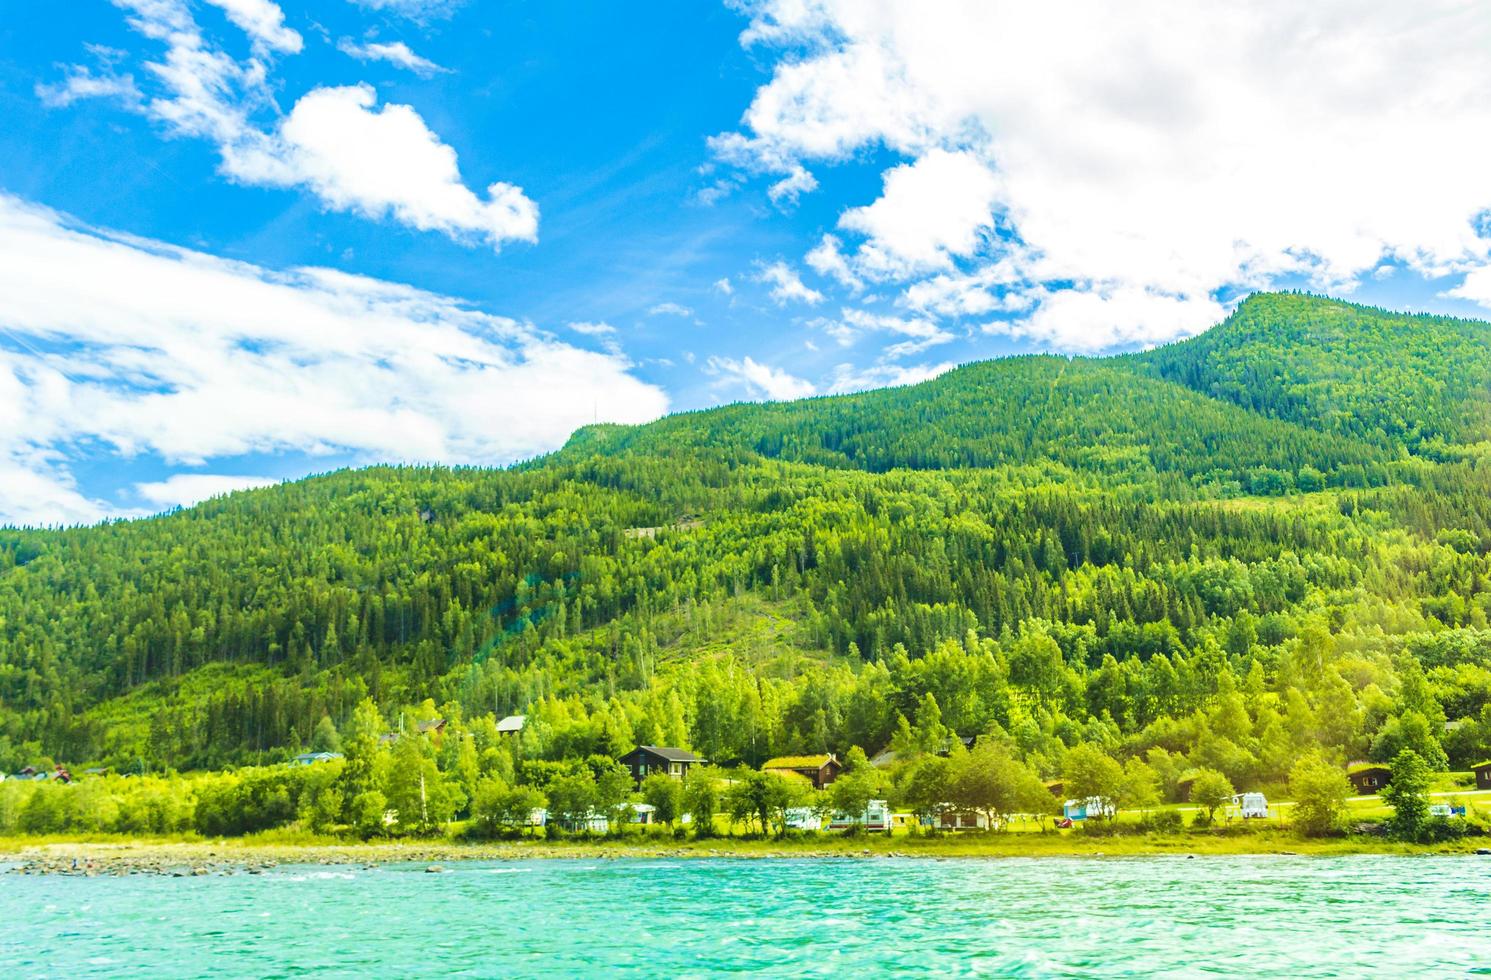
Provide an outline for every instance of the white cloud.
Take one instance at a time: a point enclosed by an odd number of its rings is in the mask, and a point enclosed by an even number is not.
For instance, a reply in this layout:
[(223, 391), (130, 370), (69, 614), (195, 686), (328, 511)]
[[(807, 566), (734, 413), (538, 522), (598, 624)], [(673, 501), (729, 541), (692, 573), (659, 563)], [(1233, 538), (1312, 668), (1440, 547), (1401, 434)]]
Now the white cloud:
[(360, 44), (345, 36), (338, 41), (338, 50), (360, 61), (383, 61), (408, 70), (422, 77), (450, 71), (417, 54), (402, 41), (387, 43), (372, 41)]
[(95, 75), (87, 66), (67, 66), (65, 78), (61, 82), (36, 84), (34, 88), (35, 94), (45, 105), (55, 108), (63, 108), (83, 99), (96, 98), (116, 98), (127, 107), (136, 107), (141, 103), (142, 97), (131, 75)]
[(774, 400), (788, 400), (812, 396), (815, 392), (815, 387), (811, 382), (795, 376), (781, 369), (762, 364), (747, 356), (740, 360), (711, 356), (706, 363), (707, 370), (727, 383), (734, 383), (743, 386), (752, 397)]
[(31, 488), (27, 499), (0, 492), (0, 521), (91, 520), (112, 508), (79, 495), (67, 466), (67, 454), (86, 444), (91, 454), (155, 454), (172, 463), (196, 466), (247, 453), (336, 453), (369, 462), (413, 460), (496, 465), (558, 447), (574, 428), (595, 418), (640, 423), (667, 410), (664, 393), (629, 374), (630, 361), (617, 353), (581, 350), (525, 324), (488, 314), (454, 298), (316, 267), (280, 272), (78, 225), (52, 212), (0, 195), (0, 339), (19, 346), (0, 346), (0, 487)]
[(1211, 298), (1164, 294), (1135, 287), (1122, 287), (1114, 289), (1092, 288), (1062, 290), (1043, 295), (1034, 313), (1015, 321), (997, 320), (985, 325), (985, 331), (1035, 340), (1044, 346), (1071, 352), (1093, 353), (1117, 347), (1150, 346), (1194, 334), (1200, 325), (1215, 324), (1226, 317), (1228, 309)]
[(841, 242), (835, 235), (825, 234), (818, 245), (806, 254), (805, 260), (811, 268), (819, 274), (833, 279), (852, 291), (858, 291), (863, 288), (863, 283), (853, 272), (847, 259), (841, 250)]
[(734, 290), (730, 279), (726, 277), (716, 280), (713, 284), (712, 288), (716, 291), (724, 295), (729, 296), (733, 294)]
[(856, 266), (867, 275), (902, 279), (914, 273), (947, 269), (954, 257), (965, 258), (975, 253), (981, 234), (992, 226), (991, 210), (998, 194), (998, 182), (993, 173), (970, 152), (951, 153), (936, 147), (910, 164), (900, 165), (885, 172), (883, 196), (870, 205), (845, 211), (839, 221), (840, 228), (865, 234), (865, 240), (858, 250)]
[(284, 15), (281, 8), (269, 0), (205, 0), (209, 4), (222, 10), (229, 20), (245, 32), (258, 47), (282, 53), (297, 53), (302, 50), (303, 40), (300, 34), (284, 26)]
[[(289, 51), (291, 43), (275, 6), (266, 0), (212, 0), (256, 39), (255, 55), (244, 62), (234, 58), (204, 35), (184, 0), (114, 0), (131, 14), (128, 22), (138, 33), (167, 46), (163, 60), (145, 64), (159, 89), (135, 105), (175, 135), (210, 140), (217, 146), (224, 175), (247, 184), (307, 188), (330, 208), (374, 218), (389, 217), (418, 230), (437, 231), (465, 244), (484, 240), (495, 248), (508, 241), (536, 241), (538, 206), (513, 184), (494, 181), (481, 198), (463, 183), (454, 149), (440, 140), (412, 106), (395, 104), (379, 106), (371, 86), (317, 87), (298, 99), (288, 116), (281, 119), (269, 75), (271, 51)], [(79, 79), (84, 69), (73, 68), (55, 93), (48, 88), (43, 95), (72, 100), (85, 94), (120, 95), (116, 88), (90, 93)]]
[(1482, 266), (1471, 271), (1466, 275), (1460, 285), (1448, 291), (1445, 295), (1455, 298), (1469, 300), (1491, 309), (1491, 266)]
[(861, 309), (846, 307), (841, 310), (839, 320), (819, 320), (815, 324), (844, 346), (848, 346), (865, 333), (886, 332), (907, 338), (883, 350), (882, 356), (892, 361), (953, 340), (955, 336), (930, 319), (916, 317), (908, 318), (874, 313)]
[(759, 274), (755, 277), (757, 281), (770, 286), (770, 295), (780, 306), (793, 301), (815, 305), (823, 301), (824, 297), (822, 293), (805, 285), (797, 272), (782, 261), (777, 261), (761, 267)]
[(683, 317), (691, 317), (695, 314), (692, 308), (673, 302), (663, 302), (653, 306), (647, 311), (651, 315), (669, 315)]
[(138, 496), (158, 508), (185, 507), (207, 499), (240, 490), (271, 486), (281, 481), (269, 477), (214, 474), (192, 474), (182, 473), (173, 475), (162, 481), (136, 483), (134, 489)]
[(583, 335), (595, 337), (611, 337), (617, 334), (616, 328), (610, 324), (605, 322), (576, 321), (568, 324), (569, 329)]
[[(1491, 147), (1491, 9), (1459, 0), (1250, 3), (1079, 0), (1062, 6), (959, 0), (929, 5), (908, 0), (759, 0), (743, 42), (778, 46), (779, 62), (742, 117), (741, 129), (711, 142), (719, 157), (750, 173), (791, 174), (796, 167), (823, 167), (884, 149), (908, 161), (886, 172), (880, 199), (842, 213), (841, 229), (856, 236), (844, 253), (857, 274), (912, 286), (939, 275), (945, 308), (965, 307), (969, 316), (999, 313), (1005, 290), (959, 279), (1008, 259), (1018, 292), (1055, 297), (1071, 287), (1092, 295), (1066, 311), (1097, 332), (1086, 339), (1037, 311), (1017, 328), (1086, 350), (1106, 342), (1147, 343), (1206, 327), (1206, 320), (1176, 324), (1175, 316), (1212, 316), (1218, 289), (1264, 287), (1284, 277), (1304, 277), (1320, 288), (1346, 289), (1389, 259), (1430, 275), (1469, 270), (1490, 261), (1491, 243), (1476, 236), (1470, 219), (1491, 204), (1484, 162)], [(936, 298), (925, 291), (905, 301), (930, 309)], [(1085, 314), (1097, 306), (1118, 312), (1117, 321)], [(1137, 313), (1157, 318), (1152, 325), (1125, 319)]]
[(782, 206), (795, 205), (802, 194), (811, 192), (818, 187), (817, 179), (808, 171), (801, 167), (795, 167), (786, 176), (772, 184), (768, 190), (768, 194), (773, 203)]
[(827, 393), (834, 394), (878, 388), (900, 386), (914, 384), (931, 379), (957, 366), (953, 361), (940, 363), (902, 366), (880, 365), (862, 370), (857, 369), (851, 364), (841, 364), (836, 367)]
[(1023, 277), (1017, 264), (1008, 258), (980, 266), (970, 273), (946, 273), (919, 280), (906, 288), (902, 297), (903, 304), (912, 309), (946, 317), (981, 316), (1001, 312), (1014, 312), (1027, 308), (1033, 300), (1030, 291), (1018, 289)]
[(461, 180), (455, 150), (440, 141), (411, 106), (391, 104), (376, 109), (376, 94), (369, 85), (316, 89), (300, 99), (281, 126), (276, 143), (267, 154), (244, 158), (232, 172), (255, 183), (309, 186), (329, 207), (375, 217), (390, 215), (412, 228), (440, 231), (454, 238), (478, 237), (496, 246), (507, 240), (536, 241), (539, 209), (517, 186), (500, 182), (488, 186), (486, 200), (479, 199)]
[(0, 508), (0, 525), (33, 526), (71, 525), (93, 523), (110, 515), (108, 503), (85, 497), (77, 488), (70, 474), (50, 460), (34, 458), (20, 459), (0, 453), (0, 499), (5, 503)]
[(374, 11), (393, 13), (418, 22), (426, 22), (431, 20), (450, 16), (466, 0), (349, 0), (356, 5)]

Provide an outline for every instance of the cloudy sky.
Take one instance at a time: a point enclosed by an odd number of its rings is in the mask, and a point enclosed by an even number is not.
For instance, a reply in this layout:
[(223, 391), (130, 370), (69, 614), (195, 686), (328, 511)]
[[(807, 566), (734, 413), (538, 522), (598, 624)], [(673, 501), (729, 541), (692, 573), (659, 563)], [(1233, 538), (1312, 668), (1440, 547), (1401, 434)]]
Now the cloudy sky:
[(0, 524), (74, 523), (150, 513), (233, 489), (377, 460), (501, 464), (555, 448), (580, 423), (647, 420), (665, 412), (743, 399), (790, 398), (919, 380), (967, 360), (1033, 350), (1099, 354), (1166, 342), (1205, 329), (1256, 288), (1303, 288), (1387, 306), (1480, 314), (1491, 299), (1491, 8), (1472, 0), (1045, 4), (996, 0), (665, 0), (644, 4), (429, 0), (69, 0), (65, 17), (54, 4), (9, 4), (0, 28)]

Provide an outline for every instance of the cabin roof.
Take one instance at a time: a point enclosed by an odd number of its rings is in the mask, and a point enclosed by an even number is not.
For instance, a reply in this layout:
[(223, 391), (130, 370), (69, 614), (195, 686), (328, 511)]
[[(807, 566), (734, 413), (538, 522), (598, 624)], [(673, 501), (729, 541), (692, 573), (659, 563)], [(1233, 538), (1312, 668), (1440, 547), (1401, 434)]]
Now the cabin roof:
[(521, 731), (524, 727), (526, 723), (526, 715), (517, 714), (519, 715), (510, 715), (503, 718), (498, 722), (496, 728), (498, 732), (514, 732)]
[(816, 755), (783, 756), (771, 759), (762, 765), (763, 770), (772, 769), (819, 769), (831, 762), (838, 762), (832, 754), (825, 753)]
[(705, 761), (686, 749), (674, 747), (667, 747), (645, 745), (636, 747), (633, 752), (642, 752), (659, 757), (671, 762), (700, 762)]

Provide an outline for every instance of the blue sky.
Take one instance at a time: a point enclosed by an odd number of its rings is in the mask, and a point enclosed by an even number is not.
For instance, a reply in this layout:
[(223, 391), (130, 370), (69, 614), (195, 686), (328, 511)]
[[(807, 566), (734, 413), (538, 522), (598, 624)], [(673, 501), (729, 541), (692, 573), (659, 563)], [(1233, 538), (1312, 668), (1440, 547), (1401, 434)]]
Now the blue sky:
[(65, 17), (41, 4), (12, 5), (0, 30), (0, 474), (0, 522), (69, 523), (152, 512), (223, 490), (379, 460), (501, 464), (549, 449), (590, 419), (628, 421), (740, 399), (796, 397), (920, 379), (967, 360), (1031, 350), (1097, 354), (1164, 342), (1203, 330), (1252, 289), (1298, 286), (1390, 306), (1481, 315), (1491, 295), (1483, 215), (1487, 212), (1488, 16), (1473, 5), (1437, 0), (1406, 14), (1390, 3), (1305, 11), (1270, 1), (1247, 11), (1201, 2), (1180, 19), (1146, 0), (1120, 18), (1097, 2), (1060, 23), (1039, 7), (1007, 3), (835, 2), (463, 3), (446, 0), (75, 0)]

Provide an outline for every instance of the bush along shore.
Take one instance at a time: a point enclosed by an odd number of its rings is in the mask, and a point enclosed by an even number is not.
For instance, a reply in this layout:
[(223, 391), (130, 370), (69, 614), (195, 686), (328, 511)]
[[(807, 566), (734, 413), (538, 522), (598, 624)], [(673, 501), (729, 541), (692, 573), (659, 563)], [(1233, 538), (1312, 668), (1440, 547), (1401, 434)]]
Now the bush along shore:
[[(148, 776), (98, 774), (0, 781), (0, 842), (14, 872), (151, 873), (179, 875), (261, 870), (279, 863), (374, 863), (580, 856), (955, 856), (1474, 850), (1491, 839), (1490, 798), (1471, 788), (1470, 774), (1438, 773), (1412, 748), (1403, 748), (1379, 774), (1387, 786), (1377, 795), (1355, 797), (1346, 771), (1315, 754), (1297, 760), (1281, 790), (1289, 802), (1268, 804), (1262, 793), (1239, 794), (1221, 771), (1203, 768), (1189, 774), (1186, 805), (1163, 803), (1160, 781), (1149, 765), (1131, 758), (1125, 765), (1090, 742), (1066, 750), (1059, 780), (1045, 781), (1000, 738), (982, 737), (969, 746), (944, 732), (907, 734), (888, 765), (875, 765), (855, 746), (841, 762), (833, 755), (778, 757), (761, 769), (711, 767), (684, 750), (642, 746), (622, 758), (523, 762), (510, 783), (497, 770), (484, 775), (473, 743), (429, 725), (387, 742), (369, 703), (369, 719), (340, 752), (305, 756), (303, 762), (212, 773)], [(640, 759), (674, 759), (644, 776)]]

